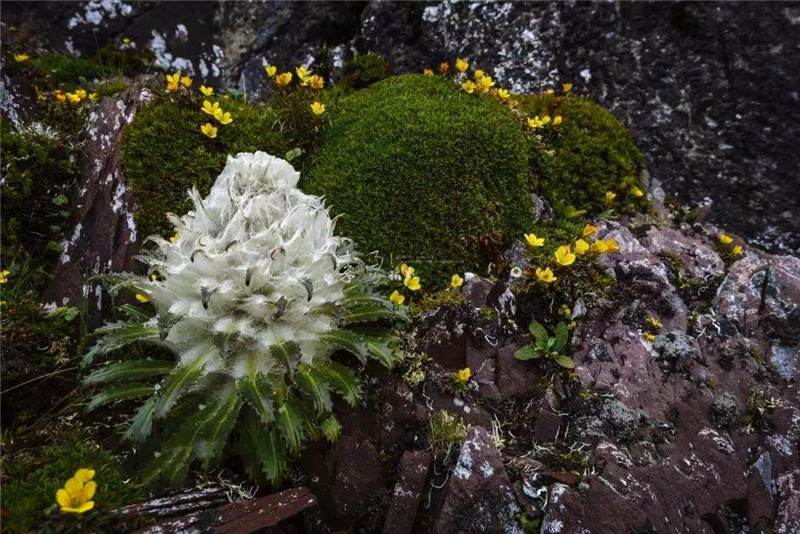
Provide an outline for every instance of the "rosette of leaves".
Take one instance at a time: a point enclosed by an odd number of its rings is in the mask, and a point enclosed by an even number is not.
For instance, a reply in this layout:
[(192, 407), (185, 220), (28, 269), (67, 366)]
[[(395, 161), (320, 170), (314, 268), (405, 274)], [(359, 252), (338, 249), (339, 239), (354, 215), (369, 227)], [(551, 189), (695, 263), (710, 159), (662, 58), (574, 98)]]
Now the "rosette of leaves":
[(552, 361), (559, 366), (566, 369), (573, 369), (575, 365), (573, 360), (563, 353), (567, 344), (569, 332), (567, 325), (563, 322), (559, 322), (556, 327), (555, 336), (550, 336), (545, 327), (539, 322), (534, 320), (530, 323), (529, 330), (534, 340), (533, 344), (525, 346), (515, 352), (515, 357), (520, 360), (544, 359)]
[(134, 342), (148, 342), (167, 348), (175, 359), (116, 360), (86, 377), (86, 384), (106, 387), (91, 400), (90, 408), (125, 399), (144, 398), (124, 437), (135, 442), (149, 442), (149, 479), (177, 486), (184, 482), (190, 465), (198, 460), (208, 470), (229, 455), (239, 455), (252, 478), (279, 481), (290, 457), (299, 451), (307, 438), (335, 440), (341, 428), (332, 411), (334, 394), (355, 406), (359, 397), (359, 380), (351, 367), (331, 358), (338, 350), (351, 353), (363, 364), (372, 358), (389, 367), (401, 357), (391, 325), (406, 320), (405, 312), (375, 292), (386, 279), (381, 271), (364, 263), (349, 239), (333, 235), (334, 223), (320, 197), (303, 194), (296, 186), (299, 175), (287, 161), (259, 152), (231, 157), (205, 199), (195, 189), (189, 193), (195, 208), (182, 217), (168, 215), (177, 232), (170, 241), (153, 235), (154, 248), (140, 259), (149, 266), (148, 276), (126, 275), (115, 288), (129, 287), (147, 304), (123, 307), (131, 320), (106, 325), (96, 346), (86, 355), (89, 363), (99, 354), (110, 354)]

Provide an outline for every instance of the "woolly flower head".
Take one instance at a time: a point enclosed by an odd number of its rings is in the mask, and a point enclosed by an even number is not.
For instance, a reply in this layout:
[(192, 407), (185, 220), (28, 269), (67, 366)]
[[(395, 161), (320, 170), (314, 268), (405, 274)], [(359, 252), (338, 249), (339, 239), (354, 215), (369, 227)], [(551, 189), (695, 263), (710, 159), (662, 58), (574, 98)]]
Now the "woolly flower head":
[[(206, 358), (205, 369), (227, 366), (227, 371), (239, 376), (244, 371), (246, 354), (288, 341), (299, 344), (303, 361), (310, 362), (320, 351), (319, 335), (337, 328), (333, 316), (315, 313), (320, 307), (342, 300), (344, 286), (353, 279), (352, 269), (361, 265), (348, 240), (333, 235), (335, 221), (331, 219), (320, 198), (305, 194), (295, 187), (300, 176), (287, 161), (260, 152), (229, 157), (227, 165), (206, 198), (202, 199), (196, 189), (189, 193), (195, 209), (180, 218), (170, 215), (178, 236), (175, 242), (153, 237), (160, 250), (142, 259), (163, 277), (163, 281), (148, 281), (142, 287), (157, 310), (177, 318), (166, 339), (178, 347), (184, 364), (195, 358)], [(199, 346), (213, 345), (215, 337), (235, 334), (237, 338), (237, 351), (242, 357), (231, 360), (217, 351), (193, 350)], [(276, 362), (260, 358), (259, 364), (266, 371)]]
[[(306, 195), (296, 187), (299, 175), (288, 162), (261, 152), (232, 156), (205, 199), (195, 189), (188, 193), (195, 207), (182, 217), (168, 215), (177, 232), (173, 238), (150, 237), (157, 247), (140, 258), (151, 269), (147, 276), (127, 276), (121, 285), (135, 289), (141, 308), (124, 307), (132, 321), (108, 324), (98, 332), (105, 335), (87, 355), (87, 361), (136, 341), (151, 342), (171, 350), (176, 360), (125, 360), (103, 367), (85, 379), (90, 385), (127, 381), (97, 394), (89, 405), (91, 409), (117, 400), (149, 396), (132, 420), (126, 437), (139, 442), (148, 438), (155, 423), (164, 419), (165, 433), (158, 437), (162, 447), (151, 462), (149, 480), (166, 478), (169, 485), (181, 486), (194, 459), (202, 460), (207, 468), (229, 451), (239, 455), (252, 477), (279, 480), (290, 456), (298, 452), (308, 434), (335, 440), (341, 427), (333, 414), (332, 392), (355, 406), (359, 395), (359, 380), (350, 368), (329, 358), (336, 351), (350, 352), (363, 364), (371, 357), (390, 367), (401, 354), (396, 348), (396, 337), (387, 326), (406, 318), (404, 310), (384, 297), (379, 289), (386, 275), (361, 261), (349, 239), (333, 235), (335, 223), (320, 197)], [(236, 434), (234, 450), (227, 446), (230, 433)]]

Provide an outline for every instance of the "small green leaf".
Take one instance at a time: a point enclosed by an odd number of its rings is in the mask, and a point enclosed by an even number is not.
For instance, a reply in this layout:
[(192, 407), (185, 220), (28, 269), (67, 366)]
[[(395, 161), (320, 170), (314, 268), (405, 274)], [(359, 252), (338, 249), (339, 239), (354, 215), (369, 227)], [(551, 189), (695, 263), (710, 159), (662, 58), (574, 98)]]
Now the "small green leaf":
[(549, 338), (547, 331), (543, 325), (537, 321), (533, 320), (529, 326), (529, 330), (538, 344), (543, 342)]
[(555, 357), (555, 362), (560, 366), (567, 369), (574, 369), (575, 365), (574, 361), (570, 358), (564, 355), (559, 355)]
[(68, 199), (64, 194), (60, 194), (53, 198), (52, 203), (55, 205), (59, 206), (64, 205), (68, 202)]
[(538, 358), (538, 354), (534, 352), (534, 348), (530, 346), (526, 346), (518, 350), (514, 354), (516, 359), (524, 361), (532, 359)]
[(286, 152), (284, 159), (289, 162), (293, 161), (295, 159), (300, 156), (303, 152), (302, 148), (298, 147), (295, 148), (290, 150)]
[(563, 351), (566, 346), (568, 340), (569, 330), (566, 324), (562, 322), (559, 322), (556, 327), (556, 335), (554, 344), (553, 349), (560, 352)]
[(326, 419), (322, 423), (321, 428), (322, 432), (326, 439), (330, 442), (335, 442), (338, 438), (341, 432), (342, 426), (333, 414)]

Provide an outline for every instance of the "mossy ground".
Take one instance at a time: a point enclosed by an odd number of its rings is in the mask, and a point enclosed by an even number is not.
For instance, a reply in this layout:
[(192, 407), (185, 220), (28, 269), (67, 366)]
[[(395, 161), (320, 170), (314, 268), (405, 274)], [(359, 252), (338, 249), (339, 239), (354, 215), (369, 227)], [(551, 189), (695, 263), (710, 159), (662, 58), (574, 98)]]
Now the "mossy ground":
[(464, 93), (442, 78), (429, 78), (418, 75), (395, 76), (340, 100), (309, 171), (300, 183), (307, 192), (325, 196), (334, 213), (343, 214), (338, 227), (341, 234), (353, 238), (363, 251), (379, 250), (386, 262), (411, 261), (430, 287), (443, 287), (452, 274), (486, 267), (494, 249), (501, 249), (526, 230), (530, 221), (530, 202), (525, 181), (528, 163), (527, 143), (520, 125), (497, 101)]
[[(135, 219), (138, 231), (143, 237), (155, 234), (166, 236), (172, 235), (172, 228), (165, 217), (167, 212), (183, 215), (190, 207), (186, 192), (194, 186), (205, 196), (224, 165), (228, 155), (259, 150), (283, 157), (293, 144), (281, 131), (281, 126), (274, 112), (268, 107), (250, 104), (239, 98), (230, 97), (221, 101), (221, 106), (232, 114), (234, 121), (227, 125), (221, 125), (200, 110), (204, 97), (194, 92), (194, 96), (171, 94), (161, 96), (140, 110), (134, 122), (125, 131), (122, 146), (123, 170), (136, 202)], [(200, 125), (210, 122), (218, 127), (217, 138), (209, 139), (200, 132)]]
[[(647, 211), (649, 204), (645, 197), (635, 197), (633, 188), (644, 190), (641, 180), (644, 164), (644, 157), (628, 130), (608, 111), (586, 97), (543, 95), (525, 95), (518, 98), (520, 110), (529, 115), (562, 115), (562, 125), (542, 129), (542, 145), (534, 139), (531, 161), (531, 186), (538, 194), (542, 195), (554, 206), (563, 203), (595, 216), (612, 207), (618, 215)], [(617, 194), (616, 199), (608, 204), (605, 200), (605, 194), (610, 191)]]

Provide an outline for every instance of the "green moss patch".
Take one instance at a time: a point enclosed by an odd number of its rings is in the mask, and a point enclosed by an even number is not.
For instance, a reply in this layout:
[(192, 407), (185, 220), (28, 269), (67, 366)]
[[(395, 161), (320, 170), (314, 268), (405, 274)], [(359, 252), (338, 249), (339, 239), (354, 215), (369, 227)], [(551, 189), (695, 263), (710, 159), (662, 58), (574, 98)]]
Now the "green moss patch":
[[(134, 121), (125, 131), (122, 144), (123, 170), (136, 203), (135, 221), (140, 235), (144, 237), (154, 234), (165, 236), (172, 235), (172, 227), (166, 219), (166, 213), (184, 214), (191, 206), (187, 198), (187, 190), (196, 187), (205, 196), (224, 166), (228, 155), (261, 150), (282, 157), (293, 146), (280, 132), (279, 124), (270, 108), (248, 104), (241, 99), (229, 98), (220, 105), (232, 114), (233, 122), (227, 125), (221, 125), (201, 111), (202, 98), (183, 95), (166, 95), (155, 100), (140, 110)], [(217, 138), (209, 139), (200, 132), (200, 125), (210, 122), (218, 127)]]
[[(644, 167), (644, 157), (628, 130), (608, 111), (585, 97), (567, 97), (544, 94), (522, 96), (519, 100), (520, 109), (529, 115), (561, 115), (564, 121), (558, 126), (549, 126), (537, 131), (542, 133), (541, 143), (534, 137), (531, 161), (532, 187), (555, 206), (561, 202), (594, 215), (612, 207), (616, 213), (630, 214), (649, 210), (649, 203), (644, 196), (638, 198), (635, 194), (636, 188), (643, 192), (641, 177)], [(610, 191), (617, 195), (613, 202), (607, 203), (604, 196)]]
[(378, 250), (386, 262), (410, 261), (421, 275), (423, 285), (430, 289), (443, 287), (452, 274), (485, 267), (493, 255), (528, 230), (531, 203), (527, 190), (528, 147), (521, 125), (499, 102), (477, 95), (468, 95), (441, 78), (429, 78), (419, 75), (395, 76), (340, 100), (308, 172), (300, 183), (307, 192), (325, 196), (334, 213), (345, 215), (337, 223), (340, 233), (355, 240), (362, 251)]

